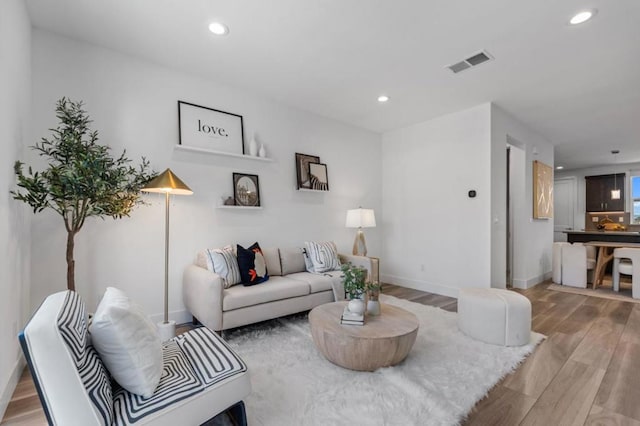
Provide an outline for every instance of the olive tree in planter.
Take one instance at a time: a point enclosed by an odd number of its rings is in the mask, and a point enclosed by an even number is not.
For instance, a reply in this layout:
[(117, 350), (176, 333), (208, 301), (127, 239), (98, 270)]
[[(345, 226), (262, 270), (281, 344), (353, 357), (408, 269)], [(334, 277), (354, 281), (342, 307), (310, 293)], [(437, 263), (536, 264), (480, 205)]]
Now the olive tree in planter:
[(89, 129), (90, 118), (83, 108), (83, 103), (63, 98), (56, 103), (56, 117), (61, 121), (57, 129), (49, 129), (54, 133), (50, 139), (44, 138), (32, 148), (48, 161), (48, 166), (45, 170), (33, 172), (31, 166), (25, 174), (23, 168), (24, 164), (17, 161), (14, 167), (19, 189), (11, 192), (14, 199), (30, 204), (35, 214), (49, 208), (61, 215), (67, 232), (66, 258), (67, 264), (67, 285), (69, 290), (75, 290), (74, 257), (74, 238), (81, 229), (88, 217), (94, 216), (103, 218), (109, 216), (115, 219), (128, 215), (136, 205), (142, 203), (140, 196), (140, 188), (157, 174), (149, 168), (149, 163), (144, 157), (138, 167), (132, 166), (124, 151), (118, 158), (111, 157), (110, 147), (98, 144), (98, 133)]

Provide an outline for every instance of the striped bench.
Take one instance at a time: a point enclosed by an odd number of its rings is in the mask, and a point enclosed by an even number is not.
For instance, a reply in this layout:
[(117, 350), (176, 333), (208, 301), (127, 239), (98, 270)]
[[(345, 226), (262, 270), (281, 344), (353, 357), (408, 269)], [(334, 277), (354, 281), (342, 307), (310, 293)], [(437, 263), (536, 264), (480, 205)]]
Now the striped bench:
[(205, 328), (194, 329), (163, 344), (163, 372), (160, 382), (153, 395), (147, 398), (127, 392), (111, 379), (98, 354), (90, 343), (84, 304), (76, 292), (66, 291), (49, 296), (34, 315), (19, 337), (49, 424), (56, 425), (200, 425), (229, 408), (238, 423), (246, 425), (246, 416), (242, 400), (251, 390), (246, 366), (237, 354), (216, 334)]

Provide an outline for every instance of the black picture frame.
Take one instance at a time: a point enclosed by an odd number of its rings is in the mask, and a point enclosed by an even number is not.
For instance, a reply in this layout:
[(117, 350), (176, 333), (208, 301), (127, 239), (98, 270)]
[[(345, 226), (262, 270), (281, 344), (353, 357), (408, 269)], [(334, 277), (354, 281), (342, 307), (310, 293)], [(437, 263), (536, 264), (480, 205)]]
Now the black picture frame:
[(306, 154), (296, 153), (295, 154), (296, 169), (297, 185), (297, 189), (311, 189), (311, 184), (309, 178), (309, 163), (320, 163), (320, 157)]
[(258, 175), (233, 172), (233, 186), (235, 205), (240, 206), (258, 207), (261, 206), (259, 183), (259, 179)]
[(329, 185), (328, 178), (327, 165), (323, 163), (308, 163), (309, 170), (308, 171), (311, 188), (309, 188), (313, 190), (324, 191), (329, 191)]
[(179, 145), (212, 151), (241, 155), (245, 155), (245, 151), (243, 123), (243, 117), (240, 115), (183, 101), (178, 101)]

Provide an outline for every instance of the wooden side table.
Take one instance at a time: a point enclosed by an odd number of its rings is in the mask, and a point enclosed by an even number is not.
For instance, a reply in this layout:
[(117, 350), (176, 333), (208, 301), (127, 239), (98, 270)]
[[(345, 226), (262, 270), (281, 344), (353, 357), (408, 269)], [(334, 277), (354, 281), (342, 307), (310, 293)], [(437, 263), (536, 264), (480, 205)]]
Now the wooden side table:
[(416, 339), (419, 326), (418, 318), (413, 314), (401, 308), (386, 304), (381, 304), (381, 314), (377, 316), (368, 316), (364, 326), (346, 325), (340, 325), (340, 319), (347, 302), (335, 302), (318, 306), (310, 312), (309, 319), (313, 341), (322, 354), (331, 362), (345, 368), (361, 371), (374, 371), (379, 368), (394, 365), (404, 360), (410, 351)]

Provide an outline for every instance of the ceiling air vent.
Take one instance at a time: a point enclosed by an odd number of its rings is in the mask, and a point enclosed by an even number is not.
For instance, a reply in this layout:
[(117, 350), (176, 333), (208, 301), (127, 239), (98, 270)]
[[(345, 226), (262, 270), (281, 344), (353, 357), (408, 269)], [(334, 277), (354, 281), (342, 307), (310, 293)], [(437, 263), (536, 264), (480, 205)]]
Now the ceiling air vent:
[(446, 67), (454, 73), (458, 73), (462, 71), (478, 65), (485, 62), (492, 60), (493, 58), (487, 51), (482, 51), (469, 57), (462, 61)]

